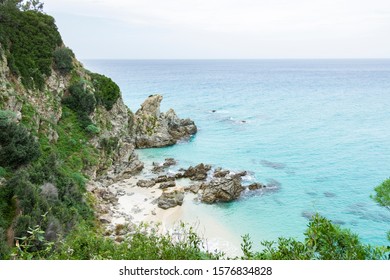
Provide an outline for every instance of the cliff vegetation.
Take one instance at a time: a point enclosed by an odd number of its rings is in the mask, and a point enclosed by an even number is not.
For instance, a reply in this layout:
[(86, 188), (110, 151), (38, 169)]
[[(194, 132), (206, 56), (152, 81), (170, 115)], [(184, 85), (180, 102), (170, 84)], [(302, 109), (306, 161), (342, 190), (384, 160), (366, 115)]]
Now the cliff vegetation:
[[(87, 182), (109, 173), (115, 178), (124, 178), (143, 168), (134, 152), (134, 147), (159, 146), (155, 132), (159, 133), (167, 144), (174, 144), (181, 136), (197, 132), (194, 123), (189, 120), (179, 120), (172, 110), (164, 114), (152, 115), (146, 104), (135, 116), (123, 103), (119, 87), (108, 77), (87, 71), (76, 58), (72, 50), (64, 45), (53, 18), (42, 11), (43, 4), (37, 1), (0, 0), (0, 259), (215, 259), (224, 258), (223, 252), (209, 252), (202, 239), (190, 228), (182, 224), (180, 237), (158, 234), (158, 229), (147, 226), (136, 227), (132, 225), (119, 226), (114, 230), (125, 232), (123, 240), (113, 240), (103, 236), (103, 229), (97, 217), (98, 203), (95, 196), (87, 190)], [(364, 245), (356, 235), (317, 215), (312, 218), (307, 228), (304, 241), (287, 238), (281, 238), (274, 242), (264, 242), (262, 251), (253, 251), (250, 236), (244, 236), (242, 244), (243, 259), (388, 259), (388, 248)], [(376, 200), (385, 207), (389, 207), (390, 184), (388, 180), (377, 188)], [(151, 96), (157, 102), (149, 103), (159, 107), (159, 96)]]

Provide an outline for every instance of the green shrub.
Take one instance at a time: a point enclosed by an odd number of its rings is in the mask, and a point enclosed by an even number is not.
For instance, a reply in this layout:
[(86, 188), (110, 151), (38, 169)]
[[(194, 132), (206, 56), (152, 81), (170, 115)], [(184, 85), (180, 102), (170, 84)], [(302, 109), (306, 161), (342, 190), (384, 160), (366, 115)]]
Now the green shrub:
[(15, 168), (28, 163), (36, 159), (40, 156), (40, 151), (38, 143), (35, 140), (25, 128), (23, 125), (17, 124), (0, 118), (0, 165), (4, 167), (8, 167), (7, 166)]
[(6, 242), (6, 234), (5, 230), (1, 227), (0, 228), (0, 260), (4, 260), (9, 258), (9, 254), (10, 250)]
[(53, 54), (55, 69), (56, 69), (62, 74), (66, 74), (70, 73), (73, 68), (73, 62), (74, 54), (71, 49), (70, 49), (66, 47), (60, 47), (55, 50)]
[(266, 241), (262, 242), (264, 249), (258, 252), (251, 251), (251, 244), (247, 237), (244, 238), (244, 244), (243, 249), (245, 259), (260, 259), (283, 260), (306, 260), (310, 259), (331, 260), (352, 260), (385, 259), (389, 249), (378, 247), (372, 247), (368, 245), (362, 244), (357, 235), (352, 233), (347, 229), (343, 229), (333, 223), (325, 218), (318, 215), (315, 215), (310, 222), (305, 233), (306, 237), (304, 242), (299, 241), (292, 238), (279, 238), (277, 242), (271, 241)]
[(0, 5), (0, 42), (4, 47), (9, 67), (14, 75), (20, 76), (22, 81), (23, 85), (29, 88), (36, 88), (43, 89), (45, 78), (51, 74), (51, 67), (53, 59), (53, 53), (57, 46), (62, 45), (62, 40), (52, 17), (36, 11), (21, 11), (14, 6)]
[(0, 178), (5, 177), (7, 173), (6, 169), (0, 166)]
[(120, 89), (117, 84), (107, 77), (106, 76), (94, 73), (90, 73), (91, 79), (92, 77), (92, 82), (95, 89), (95, 95), (97, 102), (99, 105), (103, 105), (108, 111), (112, 109), (113, 106), (116, 102), (120, 96)]
[(385, 180), (385, 181), (375, 188), (376, 194), (376, 195), (374, 198), (380, 205), (386, 207), (390, 209), (390, 179)]
[(6, 110), (0, 110), (0, 122), (1, 120), (6, 121), (11, 121), (15, 119), (16, 119), (16, 113), (12, 111)]
[(86, 131), (91, 134), (97, 134), (101, 131), (100, 130), (96, 125), (92, 124), (91, 124), (86, 127)]
[(88, 91), (85, 82), (79, 81), (70, 86), (68, 90), (69, 90), (69, 95), (63, 99), (63, 103), (72, 110), (76, 112), (78, 116), (78, 120), (82, 128), (86, 129), (89, 125), (93, 125), (91, 120), (88, 116), (95, 110), (96, 106), (96, 101), (95, 96)]

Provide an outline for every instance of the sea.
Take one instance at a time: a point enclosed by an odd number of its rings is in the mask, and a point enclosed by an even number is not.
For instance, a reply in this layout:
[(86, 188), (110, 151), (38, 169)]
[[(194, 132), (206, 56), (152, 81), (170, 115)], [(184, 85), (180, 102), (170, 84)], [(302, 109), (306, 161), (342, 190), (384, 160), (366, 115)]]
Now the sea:
[(361, 60), (269, 60), (82, 60), (86, 69), (109, 76), (120, 86), (125, 103), (134, 113), (149, 95), (158, 93), (164, 97), (161, 106), (161, 112), (173, 108), (180, 118), (192, 118), (198, 127), (198, 133), (191, 139), (170, 147), (138, 150), (138, 155), (142, 160), (160, 162), (173, 156), (178, 162), (178, 167), (187, 167), (201, 163), (236, 171), (248, 170), (243, 183), (261, 182), (274, 188), (269, 191), (245, 192), (240, 199), (233, 202), (209, 205), (198, 204), (199, 214), (211, 217), (237, 237), (248, 234), (255, 245), (265, 240), (275, 240), (279, 237), (291, 237), (302, 241), (311, 215), (318, 213), (358, 235), (363, 243), (375, 245), (390, 245), (386, 235), (390, 228), (390, 210), (380, 206), (373, 200), (374, 188), (390, 176), (390, 60), (373, 59)]

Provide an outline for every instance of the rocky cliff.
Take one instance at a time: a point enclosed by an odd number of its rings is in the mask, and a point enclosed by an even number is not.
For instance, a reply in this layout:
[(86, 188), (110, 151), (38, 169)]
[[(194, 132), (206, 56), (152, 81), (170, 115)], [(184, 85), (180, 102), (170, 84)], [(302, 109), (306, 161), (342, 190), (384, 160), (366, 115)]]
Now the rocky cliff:
[[(197, 131), (193, 121), (179, 119), (173, 110), (163, 113), (158, 112), (162, 97), (158, 95), (148, 97), (135, 116), (123, 102), (119, 88), (110, 78), (86, 70), (76, 58), (72, 51), (64, 45), (53, 18), (38, 11), (23, 11), (16, 6), (0, 4), (0, 125), (4, 133), (0, 133), (0, 157), (6, 157), (5, 151), (11, 151), (17, 160), (11, 161), (0, 158), (0, 247), (6, 239), (11, 246), (17, 237), (27, 236), (27, 229), (38, 225), (44, 230), (48, 241), (67, 233), (78, 223), (88, 221), (92, 224), (96, 217), (91, 209), (98, 209), (101, 201), (97, 194), (93, 192), (104, 193), (104, 187), (113, 182), (127, 178), (143, 169), (143, 164), (138, 159), (134, 148), (158, 147), (175, 144), (181, 137), (189, 137)], [(91, 184), (87, 187), (87, 181), (97, 183)]]
[(135, 143), (137, 148), (161, 147), (176, 144), (179, 139), (188, 139), (197, 132), (197, 128), (193, 121), (189, 119), (180, 119), (172, 108), (165, 113), (160, 112), (160, 105), (163, 98), (161, 95), (150, 95), (144, 102), (139, 110), (135, 113)]

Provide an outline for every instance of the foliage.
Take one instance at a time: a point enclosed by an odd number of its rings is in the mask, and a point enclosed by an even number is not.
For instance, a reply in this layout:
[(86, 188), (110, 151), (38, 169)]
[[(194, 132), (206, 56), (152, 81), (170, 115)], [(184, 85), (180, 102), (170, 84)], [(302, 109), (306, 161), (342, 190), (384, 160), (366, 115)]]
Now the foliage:
[(113, 106), (116, 102), (120, 96), (120, 90), (117, 84), (107, 77), (106, 76), (95, 73), (90, 73), (91, 79), (92, 77), (92, 82), (95, 89), (95, 95), (97, 102), (99, 105), (103, 105), (108, 111), (112, 109)]
[(42, 12), (43, 10), (43, 6), (44, 4), (38, 0), (29, 0), (25, 1), (20, 1), (18, 2), (23, 2), (19, 4), (20, 9), (24, 11), (28, 11), (29, 10)]
[(221, 257), (221, 254), (209, 252), (202, 247), (202, 241), (194, 232), (192, 228), (181, 225), (175, 235), (171, 234), (157, 234), (158, 228), (142, 225), (134, 229), (132, 233), (126, 237), (122, 243), (118, 244), (113, 240), (102, 236), (102, 234), (82, 224), (78, 229), (69, 235), (52, 257), (54, 259), (68, 259), (79, 260), (102, 259), (111, 259), (120, 260), (127, 259), (150, 260), (162, 259), (166, 260), (217, 259)]
[(382, 259), (387, 258), (388, 249), (379, 247), (375, 248), (361, 243), (357, 235), (352, 233), (348, 229), (343, 229), (317, 214), (313, 218), (309, 224), (305, 234), (306, 237), (304, 243), (291, 238), (279, 238), (277, 242), (271, 241), (266, 241), (262, 242), (264, 249), (258, 252), (251, 251), (251, 243), (248, 236), (244, 236), (243, 250), (244, 254), (244, 259), (260, 259), (283, 260), (307, 260), (311, 259), (330, 260), (353, 260), (376, 259)]
[(0, 178), (5, 177), (7, 173), (6, 169), (0, 166)]
[(77, 113), (79, 121), (81, 125), (84, 129), (93, 123), (89, 117), (89, 115), (95, 110), (96, 104), (96, 100), (94, 95), (87, 89), (87, 84), (83, 81), (78, 81), (70, 86), (68, 90), (69, 90), (69, 95), (63, 99), (63, 104), (64, 104)]
[(13, 111), (5, 110), (0, 110), (0, 121), (11, 121), (15, 119), (16, 119), (16, 115)]
[(390, 178), (383, 182), (378, 186), (375, 188), (376, 194), (376, 195), (374, 198), (380, 205), (386, 207), (390, 209)]
[(9, 248), (6, 243), (6, 234), (5, 230), (1, 227), (0, 228), (0, 260), (8, 259), (10, 251)]
[(40, 154), (39, 145), (26, 129), (23, 125), (17, 124), (8, 120), (0, 118), (0, 165), (4, 167), (9, 166), (15, 168), (28, 163), (38, 158)]
[(73, 62), (74, 54), (71, 49), (70, 49), (66, 47), (59, 47), (54, 51), (53, 55), (55, 68), (62, 74), (66, 74), (70, 73), (73, 68)]
[(97, 134), (101, 131), (100, 130), (96, 125), (92, 124), (91, 124), (87, 126), (86, 129), (87, 132), (93, 135), (93, 134)]
[(26, 235), (21, 238), (17, 238), (16, 245), (13, 251), (12, 255), (13, 259), (23, 259), (27, 260), (36, 259), (44, 259), (50, 256), (52, 252), (54, 246), (54, 242), (50, 242), (45, 239), (45, 231), (41, 229), (40, 225), (36, 225), (35, 227), (29, 228)]
[(6, 55), (9, 67), (14, 75), (20, 76), (23, 85), (29, 88), (36, 88), (43, 89), (45, 77), (51, 75), (51, 69), (53, 53), (57, 46), (62, 45), (62, 40), (52, 17), (36, 11), (29, 10), (25, 11), (21, 11), (13, 5), (0, 5), (0, 42), (6, 50)]

